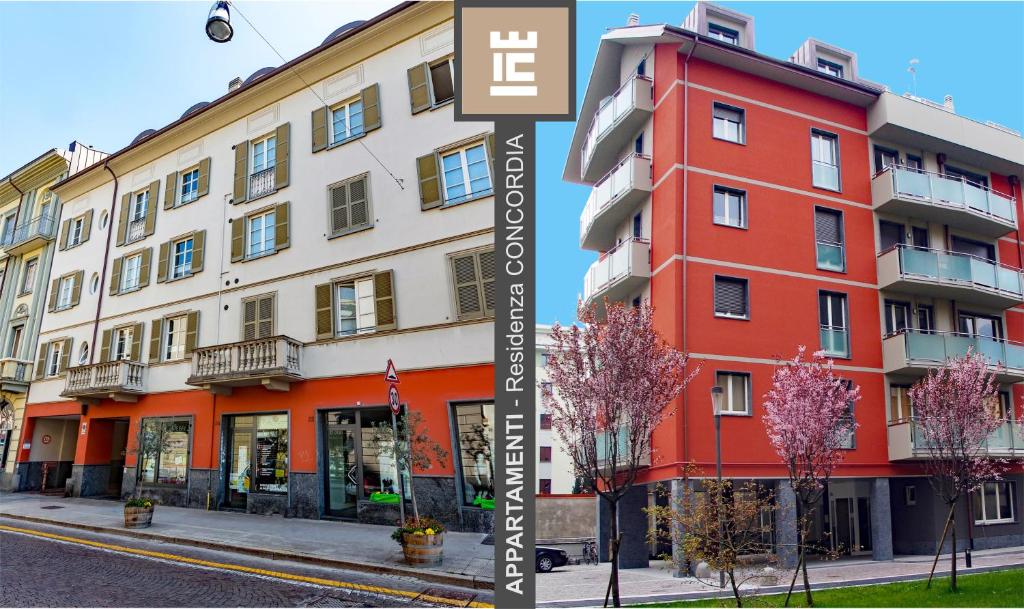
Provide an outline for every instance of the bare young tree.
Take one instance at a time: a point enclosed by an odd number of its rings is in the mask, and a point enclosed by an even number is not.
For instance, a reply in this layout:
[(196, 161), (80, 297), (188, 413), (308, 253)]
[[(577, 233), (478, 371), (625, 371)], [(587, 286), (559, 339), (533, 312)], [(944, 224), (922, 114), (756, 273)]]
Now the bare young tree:
[(605, 602), (610, 598), (614, 606), (620, 606), (618, 561), (622, 538), (617, 521), (619, 502), (635, 483), (639, 471), (650, 463), (652, 433), (673, 412), (672, 403), (698, 371), (687, 373), (688, 357), (667, 344), (654, 328), (652, 308), (646, 303), (630, 308), (618, 303), (606, 303), (607, 319), (599, 320), (593, 307), (579, 306), (578, 316), (584, 325), (564, 328), (555, 323), (551, 334), (553, 346), (548, 366), (551, 389), (543, 393), (542, 398), (552, 417), (552, 427), (572, 458), (575, 472), (586, 488), (592, 489), (608, 505), (611, 570)]
[(400, 478), (403, 472), (410, 476), (409, 488), (414, 518), (420, 520), (414, 485), (411, 478), (414, 470), (423, 471), (431, 469), (436, 461), (442, 467), (449, 453), (435, 440), (430, 435), (421, 413), (417, 411), (407, 411), (397, 418), (398, 435), (396, 440), (395, 432), (390, 423), (382, 422), (374, 424), (372, 437), (381, 455), (392, 458), (395, 462)]

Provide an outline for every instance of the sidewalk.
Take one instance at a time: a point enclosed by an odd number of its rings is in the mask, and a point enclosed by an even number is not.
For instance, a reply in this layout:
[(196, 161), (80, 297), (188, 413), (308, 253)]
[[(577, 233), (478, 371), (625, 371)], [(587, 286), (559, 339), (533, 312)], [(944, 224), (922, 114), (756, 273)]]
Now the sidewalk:
[(150, 528), (138, 530), (124, 529), (123, 524), (123, 504), (116, 501), (51, 497), (30, 493), (0, 493), (0, 517), (75, 528), (281, 559), (314, 563), (325, 566), (410, 577), (433, 582), (478, 589), (494, 589), (494, 545), (482, 545), (485, 534), (448, 532), (445, 536), (443, 565), (435, 568), (414, 568), (403, 563), (401, 547), (390, 538), (393, 527), (321, 520), (287, 519), (281, 517), (158, 506)]
[[(915, 556), (897, 556), (893, 561), (876, 561), (854, 558), (825, 562), (809, 563), (809, 577), (813, 588), (821, 588), (889, 582), (927, 577), (934, 556)], [(723, 594), (720, 588), (703, 584), (694, 578), (674, 578), (668, 562), (652, 560), (650, 568), (620, 570), (620, 593), (623, 605), (693, 599), (717, 596)], [(571, 607), (602, 606), (610, 572), (610, 563), (599, 565), (581, 565), (564, 567), (547, 574), (539, 574), (537, 581), (537, 603), (539, 607)], [(1024, 547), (977, 551), (973, 553), (972, 569), (965, 569), (962, 552), (958, 563), (958, 574), (1024, 566)], [(761, 592), (786, 592), (792, 570), (778, 569), (779, 585), (762, 588)], [(941, 575), (948, 573), (949, 555), (945, 554), (941, 559), (935, 573)]]

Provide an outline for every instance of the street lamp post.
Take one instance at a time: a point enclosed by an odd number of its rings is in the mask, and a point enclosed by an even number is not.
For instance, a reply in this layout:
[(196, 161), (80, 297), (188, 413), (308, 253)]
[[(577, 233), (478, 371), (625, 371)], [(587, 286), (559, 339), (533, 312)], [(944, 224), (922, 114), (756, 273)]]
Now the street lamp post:
[[(724, 529), (721, 515), (722, 497), (722, 471), (721, 448), (721, 411), (723, 395), (723, 387), (716, 385), (711, 388), (711, 397), (713, 410), (715, 433), (716, 455), (716, 468), (717, 490), (718, 495), (716, 504), (717, 506), (716, 512), (718, 521), (719, 537), (719, 554), (721, 557), (722, 547), (722, 543), (724, 539)], [(725, 576), (724, 569), (720, 569), (720, 587), (725, 588)]]

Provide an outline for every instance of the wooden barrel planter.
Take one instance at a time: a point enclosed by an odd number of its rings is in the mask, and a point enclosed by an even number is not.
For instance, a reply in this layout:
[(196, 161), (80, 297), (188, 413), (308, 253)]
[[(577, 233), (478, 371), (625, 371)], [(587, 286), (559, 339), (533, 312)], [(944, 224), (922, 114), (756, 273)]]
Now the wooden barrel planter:
[(436, 566), (441, 564), (443, 556), (443, 534), (425, 535), (427, 534), (418, 535), (404, 532), (402, 545), (405, 559), (408, 564), (416, 566)]
[(125, 507), (124, 515), (125, 523), (125, 528), (147, 528), (151, 526), (154, 507), (144, 508), (146, 507)]

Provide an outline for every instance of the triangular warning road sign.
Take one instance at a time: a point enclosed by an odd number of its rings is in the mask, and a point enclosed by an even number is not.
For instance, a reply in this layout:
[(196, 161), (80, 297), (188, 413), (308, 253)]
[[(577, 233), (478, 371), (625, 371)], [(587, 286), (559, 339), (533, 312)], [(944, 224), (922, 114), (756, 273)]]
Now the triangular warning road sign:
[(392, 360), (388, 359), (385, 375), (386, 382), (391, 383), (400, 383), (397, 372)]

